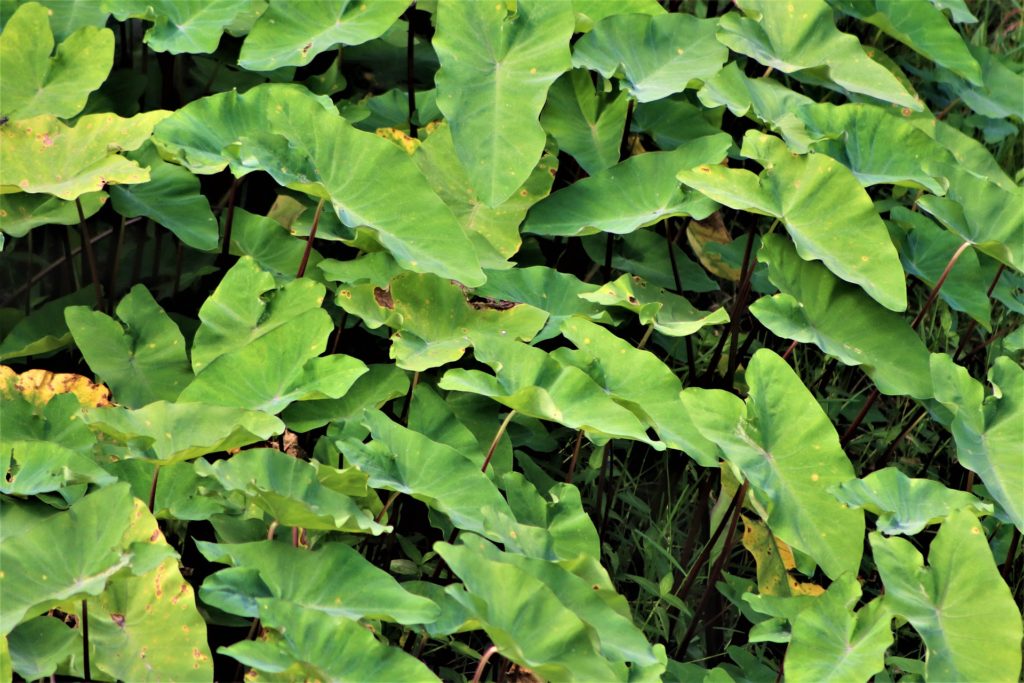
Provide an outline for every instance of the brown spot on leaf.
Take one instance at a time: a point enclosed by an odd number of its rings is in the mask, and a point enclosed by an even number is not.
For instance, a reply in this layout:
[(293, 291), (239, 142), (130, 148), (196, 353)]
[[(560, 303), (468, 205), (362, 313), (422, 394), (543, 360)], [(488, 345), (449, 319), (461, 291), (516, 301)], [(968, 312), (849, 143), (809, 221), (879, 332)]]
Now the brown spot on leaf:
[(111, 613), (110, 617), (117, 627), (124, 630), (125, 624), (125, 615), (116, 613)]
[(161, 534), (159, 528), (156, 528), (152, 533), (149, 539), (151, 543), (156, 541), (160, 538)]
[(507, 310), (513, 308), (518, 305), (518, 302), (494, 299), (487, 297), (474, 296), (469, 301), (470, 305), (479, 310), (487, 309), (498, 310)]
[(376, 286), (373, 291), (374, 298), (379, 306), (389, 309), (394, 309), (394, 301), (389, 289), (383, 289)]

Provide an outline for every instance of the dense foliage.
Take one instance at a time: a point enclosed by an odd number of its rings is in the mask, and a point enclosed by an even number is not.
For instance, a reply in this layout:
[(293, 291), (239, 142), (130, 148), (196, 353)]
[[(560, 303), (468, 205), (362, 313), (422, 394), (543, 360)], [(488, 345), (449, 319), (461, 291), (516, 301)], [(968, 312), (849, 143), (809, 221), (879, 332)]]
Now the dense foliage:
[(0, 680), (62, 676), (97, 680), (594, 681), (1017, 681), (1021, 670), (1024, 501), (1024, 198), (1020, 128), (1024, 119), (1020, 7), (1006, 0), (419, 0), (0, 0), (0, 467)]

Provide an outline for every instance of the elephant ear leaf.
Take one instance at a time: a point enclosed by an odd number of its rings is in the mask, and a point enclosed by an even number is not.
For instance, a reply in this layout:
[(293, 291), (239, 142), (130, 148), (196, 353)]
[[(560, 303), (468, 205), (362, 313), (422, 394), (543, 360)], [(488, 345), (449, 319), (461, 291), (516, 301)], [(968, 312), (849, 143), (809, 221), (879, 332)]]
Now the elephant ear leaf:
[(838, 435), (817, 401), (788, 364), (772, 351), (763, 348), (754, 354), (746, 370), (750, 393), (746, 402), (723, 390), (685, 389), (682, 393), (683, 404), (692, 415), (703, 436), (718, 445), (727, 460), (735, 466), (750, 483), (753, 501), (773, 533), (789, 545), (807, 554), (819, 564), (826, 575), (834, 579), (846, 572), (856, 573), (860, 565), (865, 525), (863, 511), (846, 507), (830, 493), (830, 487), (854, 478), (853, 465), (840, 447)]
[(718, 39), (732, 50), (750, 57), (765, 65), (786, 73), (792, 73), (810, 69), (823, 71), (831, 81), (851, 92), (858, 93), (918, 110), (923, 107), (885, 67), (869, 58), (855, 36), (839, 31), (834, 22), (832, 8), (823, 0), (802, 0), (798, 2), (778, 2), (774, 0), (741, 0), (736, 2), (746, 16), (731, 12), (720, 18)]
[(745, 170), (706, 165), (679, 173), (679, 179), (685, 184), (730, 207), (780, 218), (793, 240), (800, 258), (822, 261), (837, 277), (858, 285), (874, 299), (890, 310), (901, 312), (907, 307), (905, 276), (897, 251), (869, 196), (849, 169), (825, 154), (794, 155), (779, 138), (751, 130), (745, 135), (741, 154), (757, 161), (765, 168), (759, 176)]
[(100, 87), (106, 79), (113, 64), (115, 36), (110, 29), (87, 26), (78, 29), (57, 46), (56, 55), (50, 56), (55, 43), (49, 16), (53, 12), (35, 1), (19, 6), (5, 26), (0, 41), (0, 71), (4, 76), (0, 89), (0, 114), (13, 120), (25, 119), (39, 115), (50, 115), (66, 119), (72, 118), (85, 108), (89, 94)]
[[(906, 619), (921, 636), (927, 649), (925, 672), (926, 680), (957, 681), (1017, 681), (1021, 671), (1021, 652), (1019, 646), (1023, 634), (1020, 612), (1007, 585), (999, 573), (980, 522), (969, 510), (962, 510), (951, 515), (942, 525), (930, 546), (927, 567), (921, 554), (909, 541), (902, 538), (886, 538), (875, 531), (868, 536), (873, 556), (885, 589), (884, 601), (892, 612)], [(984, 643), (985, 656), (977, 656), (978, 643)]]
[(468, 174), (473, 188), (484, 204), (493, 207), (505, 201), (527, 180), (543, 153), (546, 136), (539, 119), (550, 85), (571, 67), (569, 44), (575, 23), (571, 3), (540, 0), (518, 0), (513, 13), (505, 2), (466, 2), (459, 0), (440, 0), (436, 16), (437, 30), (433, 43), (441, 66), (436, 76), (438, 107), (449, 122), (457, 154)]

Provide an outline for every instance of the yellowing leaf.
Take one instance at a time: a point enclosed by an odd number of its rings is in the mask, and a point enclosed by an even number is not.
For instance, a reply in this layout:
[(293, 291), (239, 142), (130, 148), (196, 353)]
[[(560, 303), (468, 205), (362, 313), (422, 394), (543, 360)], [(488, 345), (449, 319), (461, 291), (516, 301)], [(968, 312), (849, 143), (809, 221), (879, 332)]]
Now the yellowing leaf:
[(707, 243), (712, 243), (726, 245), (731, 243), (732, 239), (725, 227), (720, 212), (716, 212), (703, 221), (691, 220), (686, 231), (688, 242), (701, 263), (708, 271), (717, 276), (735, 282), (739, 282), (741, 273), (739, 269), (735, 268), (725, 261), (720, 253), (706, 249)]
[(824, 588), (816, 584), (797, 581), (789, 572), (795, 568), (795, 560), (790, 547), (772, 534), (764, 521), (742, 516), (744, 527), (742, 538), (743, 545), (754, 557), (757, 569), (758, 592), (762, 595), (767, 595), (787, 597), (793, 595), (817, 596), (824, 592)]
[(9, 396), (12, 390), (21, 393), (37, 403), (45, 404), (57, 394), (72, 393), (76, 396), (83, 407), (101, 407), (111, 405), (109, 389), (105, 385), (95, 383), (84, 376), (70, 373), (55, 373), (40, 369), (27, 370), (19, 375), (9, 366), (0, 365), (0, 394)]
[(396, 144), (411, 156), (419, 148), (420, 140), (412, 137), (400, 130), (395, 128), (380, 128), (375, 131), (377, 136)]

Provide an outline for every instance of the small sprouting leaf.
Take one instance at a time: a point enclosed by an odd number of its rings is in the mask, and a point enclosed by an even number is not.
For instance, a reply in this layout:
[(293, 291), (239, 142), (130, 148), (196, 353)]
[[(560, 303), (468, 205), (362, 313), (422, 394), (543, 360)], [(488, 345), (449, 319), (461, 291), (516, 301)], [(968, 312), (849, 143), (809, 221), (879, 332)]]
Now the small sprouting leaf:
[(464, 2), (460, 0), (440, 0), (436, 15), (437, 31), (432, 43), (441, 65), (435, 77), (438, 107), (448, 120), (457, 153), (477, 194), (485, 205), (495, 207), (508, 199), (528, 178), (541, 156), (545, 143), (545, 133), (538, 120), (550, 85), (571, 66), (569, 44), (575, 23), (570, 3), (538, 0), (518, 0), (513, 13), (505, 2)]
[(358, 45), (380, 36), (397, 21), (409, 4), (409, 0), (376, 0), (369, 2), (362, 0), (273, 0), (266, 11), (259, 17), (246, 38), (239, 55), (239, 66), (256, 71), (269, 71), (285, 66), (303, 66), (310, 63), (317, 55), (339, 45)]
[(80, 28), (60, 43), (55, 56), (51, 57), (54, 41), (47, 8), (35, 1), (20, 6), (4, 27), (0, 41), (0, 70), (4, 75), (0, 92), (2, 114), (13, 121), (44, 115), (69, 119), (82, 111), (91, 92), (99, 88), (107, 77), (113, 64), (114, 50), (114, 34), (110, 29), (87, 26)]
[(937, 681), (1017, 681), (1021, 671), (1021, 653), (1019, 645), (1022, 637), (1021, 615), (1010, 591), (997, 569), (983, 528), (971, 512), (963, 510), (952, 514), (942, 525), (929, 548), (929, 567), (924, 567), (924, 558), (910, 542), (902, 538), (886, 538), (874, 531), (869, 536), (873, 556), (885, 589), (884, 603), (893, 613), (908, 620), (922, 637), (927, 648), (925, 679)]
[(732, 50), (749, 56), (761, 63), (787, 73), (821, 68), (833, 82), (850, 91), (919, 110), (921, 106), (886, 68), (868, 57), (856, 37), (839, 31), (835, 26), (832, 10), (824, 0), (803, 0), (786, 3), (769, 0), (741, 0), (738, 4), (746, 16), (731, 12), (720, 18), (718, 39)]
[(629, 233), (672, 216), (692, 216), (703, 219), (715, 209), (716, 205), (700, 194), (680, 189), (676, 173), (700, 164), (717, 164), (724, 158), (732, 142), (727, 134), (721, 133), (684, 143), (674, 151), (642, 153), (556, 192), (532, 208), (523, 227), (523, 231), (544, 235), (586, 235), (600, 231), (617, 234)]
[(753, 502), (773, 533), (791, 546), (806, 553), (820, 565), (825, 574), (834, 579), (847, 572), (856, 573), (860, 565), (864, 530), (864, 512), (845, 507), (829, 492), (830, 487), (854, 478), (853, 466), (840, 446), (838, 435), (817, 401), (788, 364), (772, 351), (762, 348), (750, 359), (745, 376), (751, 390), (746, 402), (725, 391), (690, 388), (682, 391), (682, 400), (702, 434), (721, 448), (727, 460), (737, 468), (750, 483)]
[(745, 135), (741, 154), (757, 161), (765, 167), (759, 176), (745, 170), (706, 165), (680, 172), (679, 177), (683, 183), (732, 208), (779, 217), (792, 237), (801, 258), (821, 261), (840, 278), (858, 285), (883, 306), (897, 312), (905, 310), (907, 306), (905, 276), (895, 248), (867, 193), (847, 168), (824, 154), (795, 155), (777, 138), (751, 130)]
[(157, 110), (126, 118), (109, 113), (84, 115), (70, 128), (55, 117), (46, 115), (10, 122), (0, 128), (0, 189), (6, 192), (46, 193), (68, 200), (104, 189), (107, 185), (141, 183), (150, 179), (148, 170), (119, 153), (137, 148), (145, 142), (158, 122), (170, 115), (169, 111)]
[(589, 68), (608, 78), (621, 74), (628, 93), (639, 102), (655, 101), (684, 90), (690, 81), (707, 79), (719, 71), (728, 58), (728, 50), (716, 38), (717, 21), (710, 19), (700, 19), (687, 13), (671, 13), (652, 16), (637, 14), (617, 14), (603, 19), (574, 45), (573, 66)]
[(887, 467), (872, 473), (861, 479), (852, 480), (839, 485), (833, 492), (839, 500), (853, 507), (861, 507), (878, 516), (876, 524), (877, 530), (887, 535), (916, 535), (929, 525), (941, 522), (954, 512), (966, 508), (977, 514), (990, 514), (993, 506), (983, 502), (969, 492), (950, 489), (935, 480), (909, 478), (894, 467)]

